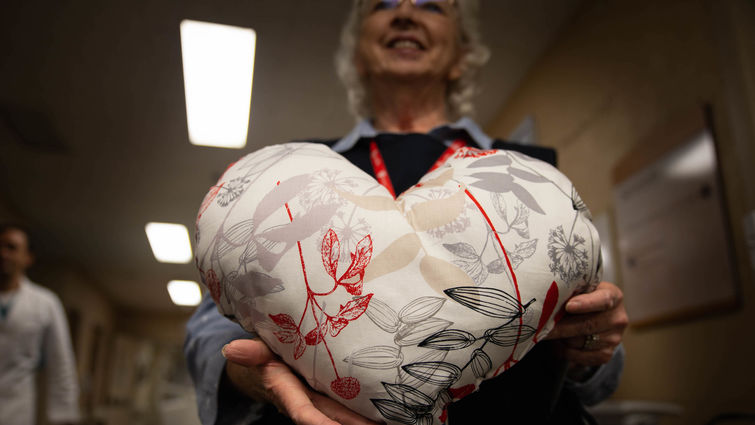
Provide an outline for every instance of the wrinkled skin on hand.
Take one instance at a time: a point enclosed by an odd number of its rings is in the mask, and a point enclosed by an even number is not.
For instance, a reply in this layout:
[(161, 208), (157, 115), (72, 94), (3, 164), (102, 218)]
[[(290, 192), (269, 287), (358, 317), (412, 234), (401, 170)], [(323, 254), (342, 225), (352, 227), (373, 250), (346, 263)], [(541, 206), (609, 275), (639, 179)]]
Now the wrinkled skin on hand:
[[(617, 346), (621, 343), (624, 332), (628, 324), (628, 317), (623, 302), (623, 292), (615, 285), (608, 282), (601, 282), (593, 292), (578, 295), (571, 298), (567, 303), (565, 307), (567, 313), (556, 325), (546, 339), (559, 341), (563, 346), (563, 354), (573, 367), (598, 366), (610, 361)], [(597, 335), (599, 340), (585, 349), (585, 341), (589, 335)]]
[(223, 347), (223, 355), (227, 358), (226, 373), (238, 390), (255, 399), (272, 403), (283, 413), (288, 416), (298, 425), (376, 425), (376, 423), (359, 415), (337, 402), (311, 389), (260, 340), (235, 340)]

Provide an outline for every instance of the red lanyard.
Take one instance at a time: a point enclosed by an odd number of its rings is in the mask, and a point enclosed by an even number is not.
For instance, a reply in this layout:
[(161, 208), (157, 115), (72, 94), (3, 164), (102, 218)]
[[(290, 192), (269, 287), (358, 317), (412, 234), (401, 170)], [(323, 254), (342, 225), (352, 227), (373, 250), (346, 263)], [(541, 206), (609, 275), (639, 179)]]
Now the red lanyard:
[[(370, 144), (370, 160), (378, 182), (386, 188), (395, 199), (396, 195), (383, 158), (376, 142), (373, 139)], [(447, 148), (440, 156), (428, 171), (432, 171), (440, 166), (451, 156), (458, 150), (467, 144), (462, 140), (458, 139), (452, 143)]]

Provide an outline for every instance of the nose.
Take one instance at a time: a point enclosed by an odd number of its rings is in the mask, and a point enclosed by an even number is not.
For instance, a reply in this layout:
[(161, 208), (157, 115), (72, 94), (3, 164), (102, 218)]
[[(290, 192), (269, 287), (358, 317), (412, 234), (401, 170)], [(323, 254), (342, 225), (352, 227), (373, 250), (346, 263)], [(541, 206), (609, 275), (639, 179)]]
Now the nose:
[(402, 0), (398, 6), (393, 10), (395, 11), (393, 20), (392, 20), (391, 24), (394, 28), (403, 29), (411, 27), (416, 24), (414, 14), (416, 10), (415, 6), (414, 6), (411, 1)]

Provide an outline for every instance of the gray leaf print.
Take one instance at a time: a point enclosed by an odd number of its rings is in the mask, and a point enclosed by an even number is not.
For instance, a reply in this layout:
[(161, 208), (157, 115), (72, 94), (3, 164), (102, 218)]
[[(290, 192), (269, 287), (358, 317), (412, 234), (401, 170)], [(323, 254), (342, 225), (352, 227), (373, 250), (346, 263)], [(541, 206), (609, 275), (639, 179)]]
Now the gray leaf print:
[(386, 332), (390, 333), (394, 333), (397, 331), (400, 324), (398, 314), (387, 304), (373, 297), (370, 302), (368, 308), (365, 313), (376, 325)]
[(462, 269), (478, 286), (485, 282), (488, 276), (488, 271), (483, 263), (480, 258), (474, 260), (470, 260), (458, 259), (453, 262)]
[(535, 253), (538, 239), (534, 239), (532, 240), (523, 242), (515, 245), (514, 250), (510, 254), (510, 258), (512, 262), (515, 269), (527, 258), (531, 257)]
[(548, 179), (540, 175), (536, 174), (514, 167), (510, 167), (508, 171), (512, 175), (521, 179), (532, 182), (539, 183), (546, 183), (550, 181)]
[(494, 167), (505, 166), (510, 165), (512, 162), (508, 155), (494, 155), (490, 156), (487, 156), (473, 162), (467, 167), (469, 168)]
[(505, 272), (505, 263), (503, 259), (500, 258), (488, 263), (487, 267), (487, 271), (492, 274), (500, 274)]
[(395, 368), (401, 364), (403, 360), (403, 356), (398, 347), (392, 346), (380, 345), (378, 346), (366, 347), (353, 352), (347, 357), (343, 361), (357, 366), (372, 369), (382, 370)]
[(443, 244), (444, 248), (457, 256), (462, 258), (472, 260), (476, 260), (480, 258), (473, 246), (467, 243), (463, 242), (452, 244)]
[(500, 217), (506, 222), (508, 221), (506, 210), (506, 202), (504, 197), (501, 193), (491, 192), (491, 200), (494, 206), (494, 208)]
[(446, 300), (445, 298), (427, 296), (415, 299), (402, 308), (399, 314), (399, 319), (404, 323), (410, 324), (422, 321), (431, 317), (440, 310)]
[(523, 187), (513, 182), (510, 189), (513, 194), (517, 196), (520, 201), (532, 210), (541, 214), (545, 215), (545, 213), (539, 205), (533, 196)]
[(412, 346), (418, 344), (430, 336), (449, 327), (454, 323), (447, 320), (436, 318), (430, 318), (425, 321), (409, 325), (405, 325), (400, 328), (394, 339), (395, 343), (400, 346)]

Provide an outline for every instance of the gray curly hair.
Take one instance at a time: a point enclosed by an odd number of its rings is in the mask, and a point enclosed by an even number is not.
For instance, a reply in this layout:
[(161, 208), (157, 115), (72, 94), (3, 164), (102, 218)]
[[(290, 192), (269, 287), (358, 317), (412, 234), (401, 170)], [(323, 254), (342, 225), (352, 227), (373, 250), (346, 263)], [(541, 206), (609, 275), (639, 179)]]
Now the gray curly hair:
[[(447, 111), (450, 119), (457, 119), (463, 116), (470, 116), (475, 112), (472, 100), (477, 91), (477, 76), (479, 69), (488, 61), (490, 54), (489, 49), (482, 43), (477, 16), (479, 7), (477, 0), (456, 0), (455, 4), (457, 8), (460, 32), (459, 44), (464, 54), (462, 61), (462, 74), (460, 78), (450, 83), (446, 95)], [(346, 88), (350, 110), (357, 118), (367, 118), (371, 116), (371, 111), (369, 94), (364, 85), (357, 71), (354, 61), (355, 52), (359, 37), (362, 20), (364, 16), (363, 11), (365, 0), (354, 0), (352, 7), (341, 33), (340, 45), (335, 55), (335, 63), (337, 74)]]

